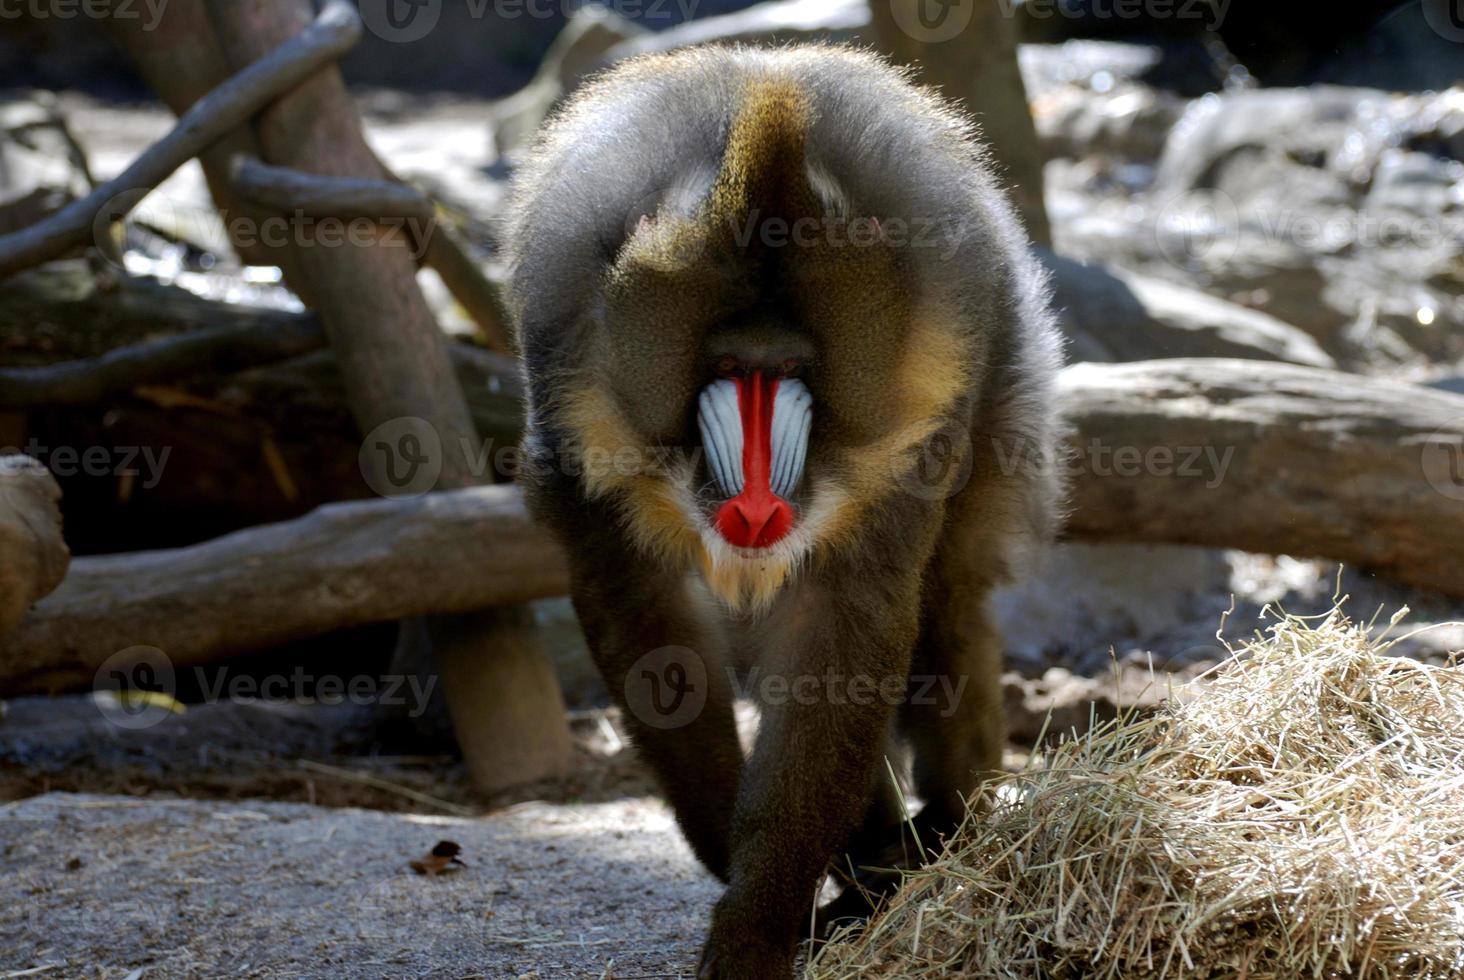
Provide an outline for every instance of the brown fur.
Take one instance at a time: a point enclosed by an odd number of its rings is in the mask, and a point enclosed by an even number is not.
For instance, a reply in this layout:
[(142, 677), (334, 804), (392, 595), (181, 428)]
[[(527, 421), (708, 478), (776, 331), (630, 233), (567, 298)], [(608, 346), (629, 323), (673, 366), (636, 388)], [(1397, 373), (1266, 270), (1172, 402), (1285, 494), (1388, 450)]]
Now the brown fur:
[[(928, 840), (954, 826), (967, 797), (1001, 761), (1000, 646), (986, 613), (987, 596), (1045, 536), (1059, 497), (1050, 383), (1059, 357), (1043, 280), (964, 120), (875, 58), (843, 49), (702, 49), (621, 66), (577, 96), (549, 128), (517, 182), (510, 240), (515, 266), (512, 295), (531, 388), (529, 499), (570, 551), (574, 602), (597, 662), (640, 749), (657, 772), (696, 853), (729, 887), (714, 911), (700, 977), (789, 977), (798, 940), (825, 870), (886, 862), (900, 853), (899, 816), (885, 770), (913, 748), (913, 790), (927, 804), (919, 819)], [(732, 548), (712, 530), (713, 484), (700, 456), (694, 404), (720, 356), (754, 362), (771, 351), (807, 351), (804, 379), (815, 404), (805, 479), (794, 495), (799, 518), (788, 538), (756, 553)], [(744, 760), (732, 720), (732, 677), (743, 669), (797, 683), (816, 679), (814, 698), (788, 701), (761, 691), (762, 722), (751, 758)], [(670, 657), (696, 681), (706, 704), (669, 728), (646, 710), (643, 665)], [(946, 682), (931, 704), (856, 698), (861, 676), (916, 692), (914, 674)], [(900, 238), (898, 227), (928, 218), (939, 248)], [(780, 244), (768, 229), (800, 223), (815, 234)], [(594, 459), (670, 460), (666, 465), (594, 468)], [(950, 448), (929, 486), (922, 467), (937, 445)], [(882, 889), (894, 879), (858, 869), (853, 878)], [(852, 890), (829, 914), (861, 907)]]

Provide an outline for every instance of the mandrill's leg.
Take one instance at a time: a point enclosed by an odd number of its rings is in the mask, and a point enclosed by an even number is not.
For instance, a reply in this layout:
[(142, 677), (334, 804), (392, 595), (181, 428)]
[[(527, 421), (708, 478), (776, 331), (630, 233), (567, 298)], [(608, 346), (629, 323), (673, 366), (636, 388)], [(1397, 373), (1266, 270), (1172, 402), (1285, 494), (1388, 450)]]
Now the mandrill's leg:
[(877, 763), (873, 793), (860, 826), (841, 853), (836, 853), (831, 871), (834, 880), (842, 889), (837, 896), (819, 910), (815, 938), (826, 938), (838, 927), (867, 918), (882, 899), (897, 888), (902, 877), (898, 869), (919, 865), (919, 850), (909, 829), (899, 793), (889, 772), (901, 772), (902, 755), (894, 739), (887, 739), (884, 757)]
[(733, 852), (729, 888), (717, 905), (699, 973), (701, 978), (783, 978), (791, 976), (799, 936), (806, 934), (817, 889), (833, 857), (844, 848), (865, 815), (883, 765), (887, 729), (896, 707), (877, 693), (882, 679), (904, 680), (918, 626), (920, 572), (934, 535), (921, 532), (930, 515), (915, 506), (881, 525), (909, 532), (905, 540), (876, 542), (853, 554), (819, 563), (774, 612), (763, 662), (768, 673), (786, 676), (790, 695), (783, 703), (766, 705), (754, 753), (740, 789), (733, 827)]
[(915, 790), (926, 803), (920, 822), (942, 837), (950, 834), (964, 818), (967, 801), (987, 778), (1000, 774), (1005, 735), (1002, 680), (1003, 648), (989, 611), (989, 592), (1005, 573), (999, 558), (1004, 528), (997, 515), (1017, 509), (1011, 501), (1018, 489), (979, 459), (969, 485), (950, 502), (940, 543), (926, 571), (921, 629), (912, 666), (911, 698), (902, 717), (914, 754)]
[(713, 874), (727, 881), (730, 860), (729, 830), (744, 761), (734, 722), (732, 690), (719, 635), (707, 626), (695, 600), (688, 595), (684, 577), (636, 554), (614, 533), (586, 526), (571, 553), (573, 602), (598, 667), (642, 756), (655, 772), (696, 855)]
[(914, 754), (915, 789), (926, 804), (918, 819), (925, 847), (939, 846), (939, 841), (924, 837), (948, 837), (965, 817), (966, 802), (987, 778), (1000, 773), (1004, 733), (1001, 675), (1002, 651), (998, 635), (990, 623), (984, 594), (962, 595), (952, 590), (940, 589), (940, 604), (932, 611), (930, 598), (912, 669), (912, 701), (905, 707), (905, 719)]

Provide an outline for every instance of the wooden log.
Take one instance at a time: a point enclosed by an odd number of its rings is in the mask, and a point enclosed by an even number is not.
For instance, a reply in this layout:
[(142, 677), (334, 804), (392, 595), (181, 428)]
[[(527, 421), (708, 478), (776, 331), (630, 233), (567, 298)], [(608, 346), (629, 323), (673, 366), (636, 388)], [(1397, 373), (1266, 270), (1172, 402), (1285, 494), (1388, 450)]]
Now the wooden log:
[(296, 520), (253, 528), (188, 548), (76, 559), (61, 586), (35, 606), (19, 628), (0, 639), (0, 690), (6, 695), (86, 687), (107, 657), (131, 646), (155, 646), (177, 667), (198, 664), (347, 626), (433, 613), (464, 612), (564, 593), (568, 570), (560, 552), (532, 522), (515, 487), (501, 486), (429, 494), (418, 498), (330, 504)]
[(0, 237), (0, 279), (62, 255), (93, 240), (98, 220), (117, 221), (151, 189), (281, 95), (295, 88), (354, 45), (362, 29), (358, 14), (344, 0), (332, 0), (313, 23), (300, 24), (300, 30), (282, 38), (276, 49), (262, 51), (219, 89), (194, 104), (167, 136), (147, 150), (117, 177), (26, 230)]
[[(1114, 365), (1078, 365), (1063, 372), (1060, 387), (1072, 436), (1073, 511), (1067, 534), (1079, 540), (1192, 544), (1342, 561), (1433, 592), (1464, 595), (1464, 396), (1318, 369), (1238, 360), (1190, 359)], [(252, 529), (187, 549), (76, 560), (65, 582), (0, 643), (0, 696), (86, 685), (100, 661), (130, 644), (156, 645), (178, 664), (198, 663), (349, 625), (431, 612), (452, 612), (561, 594), (568, 586), (564, 557), (548, 534), (531, 523), (515, 487), (498, 487), (433, 494), (417, 499), (329, 505), (295, 521)]]
[[(10, 359), (34, 362), (20, 366), (0, 366), (0, 409), (99, 403), (142, 387), (192, 380), (226, 384), (232, 371), (250, 371), (247, 378), (234, 378), (230, 388), (243, 389), (268, 388), (277, 401), (285, 390), (315, 389), (314, 406), (334, 401), (344, 408), (344, 393), (333, 356), (300, 358), (327, 345), (318, 315), (206, 299), (178, 287), (143, 278), (126, 278), (101, 289), (81, 264), (58, 263), (0, 284), (0, 343)], [(516, 444), (522, 420), (522, 383), (515, 359), (463, 343), (448, 343), (448, 352), (480, 435), (498, 445)]]
[(0, 638), (19, 623), (33, 603), (54, 590), (66, 574), (70, 555), (62, 535), (61, 515), (59, 509), (60, 490), (51, 474), (38, 462), (26, 456), (0, 455)]
[[(295, 250), (345, 380), (348, 402), (364, 435), (408, 419), (425, 424), (440, 437), (440, 487), (448, 489), (469, 487), (492, 475), (475, 472), (469, 453), (479, 443), (462, 390), (456, 382), (441, 334), (418, 286), (411, 238), (385, 228), (373, 246), (333, 248), (297, 244)], [(465, 620), (435, 619), (427, 623), (445, 688), (460, 686), (470, 693), (457, 699), (474, 710), (454, 713), (452, 723), (474, 782), (484, 792), (566, 773), (572, 761), (573, 743), (553, 668), (536, 644), (528, 609), (503, 607)], [(266, 163), (330, 178), (375, 177), (381, 170), (367, 143), (338, 68), (321, 71), (264, 111), (254, 123)], [(310, 0), (211, 0), (209, 10), (228, 59), (237, 67), (254, 62), (302, 28), (311, 18)], [(389, 483), (387, 455), (370, 456), (379, 469), (373, 486)], [(507, 731), (501, 719), (533, 717), (533, 725)]]
[(1464, 597), (1464, 397), (1405, 384), (1298, 366), (1231, 359), (1184, 359), (1110, 365), (1077, 365), (1062, 374), (1062, 403), (1076, 429), (1072, 517), (1067, 531), (1074, 539), (1189, 544), (1337, 560), (1431, 591)]
[(239, 157), (231, 165), (232, 192), (249, 201), (289, 213), (297, 209), (308, 216), (343, 218), (369, 217), (407, 221), (423, 264), (437, 272), (447, 289), (479, 327), (478, 336), (489, 349), (502, 353), (512, 353), (509, 319), (497, 286), (489, 279), (472, 256), (469, 246), (448, 223), (439, 219), (435, 203), (425, 193), (398, 179), (379, 159), (376, 164), (384, 179), (328, 178), (264, 164), (257, 160)]
[(515, 353), (508, 313), (499, 288), (488, 276), (473, 255), (470, 247), (455, 228), (440, 219), (431, 230), (423, 257), (424, 264), (436, 271), (451, 294), (478, 326), (477, 338), (491, 350), (505, 354)]

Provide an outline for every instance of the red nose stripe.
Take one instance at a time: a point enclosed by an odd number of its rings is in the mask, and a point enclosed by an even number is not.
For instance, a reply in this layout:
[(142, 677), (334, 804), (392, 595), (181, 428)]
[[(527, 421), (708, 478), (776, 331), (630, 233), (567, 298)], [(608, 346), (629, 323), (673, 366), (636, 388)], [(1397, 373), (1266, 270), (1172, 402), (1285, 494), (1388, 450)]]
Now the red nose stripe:
[(793, 524), (793, 513), (788, 503), (772, 493), (770, 486), (772, 413), (779, 381), (775, 378), (767, 380), (756, 370), (750, 377), (736, 379), (743, 437), (743, 460), (744, 486), (742, 492), (721, 506), (716, 517), (716, 527), (726, 540), (739, 547), (758, 548), (772, 545), (787, 534)]

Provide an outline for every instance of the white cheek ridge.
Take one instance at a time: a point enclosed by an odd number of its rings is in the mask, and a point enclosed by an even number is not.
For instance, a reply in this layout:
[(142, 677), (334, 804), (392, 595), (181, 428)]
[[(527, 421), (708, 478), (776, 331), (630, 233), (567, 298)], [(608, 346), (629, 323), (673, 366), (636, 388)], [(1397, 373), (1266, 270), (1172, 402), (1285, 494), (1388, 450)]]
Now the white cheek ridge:
[(745, 482), (742, 465), (743, 439), (740, 410), (735, 382), (723, 379), (713, 383), (704, 389), (699, 399), (698, 423), (711, 472), (724, 496), (729, 499), (741, 493)]
[(791, 497), (801, 479), (805, 462), (812, 415), (812, 396), (804, 384), (796, 379), (786, 379), (779, 384), (774, 404), (771, 437), (772, 447), (771, 488), (774, 493), (786, 499)]

